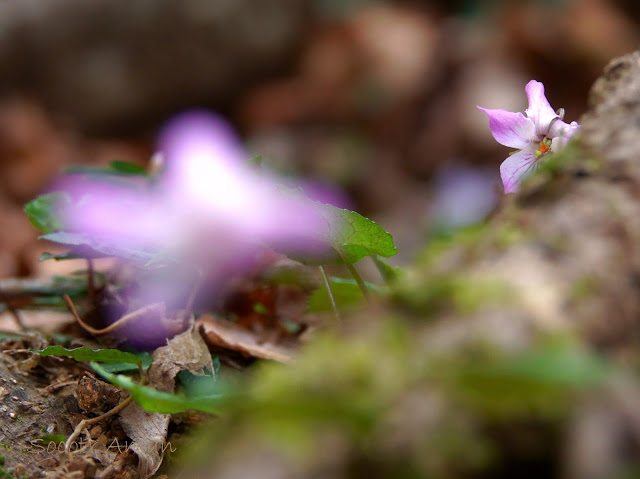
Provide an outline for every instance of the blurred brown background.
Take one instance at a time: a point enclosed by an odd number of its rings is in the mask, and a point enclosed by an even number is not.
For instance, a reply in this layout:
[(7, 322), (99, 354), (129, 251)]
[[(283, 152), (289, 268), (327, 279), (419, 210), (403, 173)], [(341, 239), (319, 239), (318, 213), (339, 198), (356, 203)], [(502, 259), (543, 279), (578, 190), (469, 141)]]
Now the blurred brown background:
[(54, 177), (68, 164), (105, 164), (116, 158), (145, 165), (153, 152), (154, 133), (172, 114), (197, 105), (221, 111), (234, 122), (253, 154), (262, 154), (273, 168), (310, 179), (319, 190), (344, 192), (343, 203), (371, 217), (393, 233), (401, 252), (397, 261), (410, 259), (433, 231), (478, 220), (493, 207), (502, 190), (497, 168), (509, 152), (492, 139), (486, 118), (475, 105), (521, 111), (526, 107), (525, 84), (533, 78), (543, 82), (553, 108), (565, 107), (569, 122), (585, 112), (588, 89), (610, 59), (638, 48), (640, 33), (640, 6), (632, 0), (476, 1), (260, 0), (209, 1), (205, 0), (114, 2), (110, 0), (0, 0), (0, 278), (47, 273), (48, 263), (36, 263), (44, 248), (20, 207), (45, 189)]

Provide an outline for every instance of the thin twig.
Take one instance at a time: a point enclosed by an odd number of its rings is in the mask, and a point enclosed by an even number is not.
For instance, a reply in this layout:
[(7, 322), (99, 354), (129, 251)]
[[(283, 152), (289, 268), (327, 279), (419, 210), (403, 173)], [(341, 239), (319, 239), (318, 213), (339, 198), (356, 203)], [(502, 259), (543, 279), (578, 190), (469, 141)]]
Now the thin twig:
[(123, 401), (119, 404), (110, 410), (103, 414), (94, 418), (88, 419), (83, 419), (76, 427), (65, 443), (65, 452), (70, 452), (71, 446), (86, 427), (90, 426), (119, 412), (132, 402), (133, 398), (134, 397), (130, 396)]
[(322, 265), (318, 266), (321, 273), (328, 296), (330, 302), (336, 318), (339, 322), (341, 320), (341, 316), (336, 303), (328, 278)]
[(69, 385), (77, 384), (78, 380), (67, 380), (69, 381), (65, 381), (51, 384), (48, 386), (39, 390), (42, 393), (50, 393), (55, 390)]
[(107, 327), (100, 329), (96, 329), (85, 323), (79, 316), (71, 298), (67, 295), (64, 295), (63, 298), (67, 306), (74, 317), (81, 327), (93, 335), (100, 335), (112, 332), (120, 328), (129, 322), (145, 315), (151, 312), (162, 314), (165, 312), (165, 307), (164, 303), (153, 303), (138, 309), (122, 317)]
[(29, 349), (12, 349), (14, 350), (8, 349), (10, 350), (2, 350), (1, 352), (4, 354), (13, 354), (26, 353), (35, 354)]

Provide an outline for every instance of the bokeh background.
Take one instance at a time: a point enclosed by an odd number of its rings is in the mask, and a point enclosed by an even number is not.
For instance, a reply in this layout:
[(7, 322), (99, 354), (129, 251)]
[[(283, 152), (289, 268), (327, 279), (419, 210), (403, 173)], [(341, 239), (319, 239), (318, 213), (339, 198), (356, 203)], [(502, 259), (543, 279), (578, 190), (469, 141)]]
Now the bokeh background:
[(331, 192), (339, 203), (368, 215), (394, 234), (400, 253), (395, 260), (398, 264), (412, 259), (431, 234), (480, 219), (491, 211), (502, 193), (498, 167), (509, 151), (492, 140), (486, 118), (475, 105), (521, 111), (526, 107), (525, 84), (532, 78), (544, 82), (552, 107), (564, 107), (569, 122), (586, 111), (588, 90), (610, 59), (633, 50), (640, 44), (640, 4), (632, 0), (496, 1), (245, 0), (223, 1), (197, 0), (138, 0), (134, 2), (68, 0), (0, 0), (0, 278), (48, 274), (54, 262), (36, 262), (44, 248), (21, 210), (23, 204), (45, 190), (64, 167), (77, 164), (100, 165), (115, 159), (146, 165), (154, 151), (155, 132), (173, 115), (191, 107), (206, 107), (223, 113), (234, 123), (252, 154), (262, 154), (269, 166), (285, 174), (304, 177), (320, 191)]

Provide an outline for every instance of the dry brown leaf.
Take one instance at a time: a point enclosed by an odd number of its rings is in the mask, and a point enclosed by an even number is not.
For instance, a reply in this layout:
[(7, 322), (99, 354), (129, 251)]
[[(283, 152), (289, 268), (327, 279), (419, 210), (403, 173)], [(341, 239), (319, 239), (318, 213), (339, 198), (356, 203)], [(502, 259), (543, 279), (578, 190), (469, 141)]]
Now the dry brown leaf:
[[(156, 349), (153, 355), (153, 361), (148, 374), (149, 386), (165, 392), (173, 392), (175, 385), (175, 377), (181, 370), (187, 370), (195, 374), (202, 374), (205, 369), (213, 371), (212, 359), (208, 348), (203, 339), (194, 327), (168, 341), (166, 346)], [(170, 415), (164, 414), (147, 412), (133, 402), (121, 414), (123, 429), (132, 440), (131, 448), (139, 457), (138, 472), (141, 478), (147, 478), (156, 473), (162, 462)]]
[(149, 371), (149, 385), (156, 389), (168, 392), (173, 392), (175, 385), (174, 377), (182, 370), (187, 370), (196, 375), (201, 375), (206, 370), (213, 371), (212, 359), (207, 345), (196, 328), (191, 328), (170, 340), (167, 345), (156, 349), (153, 355), (153, 361)]
[(264, 341), (254, 333), (231, 322), (225, 320), (221, 320), (211, 316), (202, 316), (195, 322), (199, 327), (205, 340), (208, 344), (240, 352), (248, 356), (264, 359), (268, 359), (286, 363), (291, 362), (294, 358), (294, 352), (293, 348)]
[(132, 403), (121, 412), (121, 423), (126, 434), (131, 438), (132, 442), (130, 446), (131, 450), (136, 453), (139, 459), (138, 470), (140, 478), (147, 478), (153, 475), (159, 468), (162, 462), (164, 453), (164, 446), (167, 434), (170, 419), (170, 415), (157, 413), (150, 413), (143, 410), (139, 405)]

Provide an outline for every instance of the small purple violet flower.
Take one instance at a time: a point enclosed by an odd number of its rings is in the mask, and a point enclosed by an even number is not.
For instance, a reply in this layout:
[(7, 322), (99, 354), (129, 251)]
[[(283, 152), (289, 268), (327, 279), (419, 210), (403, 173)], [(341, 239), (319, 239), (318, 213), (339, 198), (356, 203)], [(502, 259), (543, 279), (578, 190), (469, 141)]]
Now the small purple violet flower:
[(537, 168), (544, 156), (551, 152), (556, 152), (565, 147), (569, 140), (579, 129), (578, 123), (574, 121), (568, 124), (563, 121), (564, 110), (553, 111), (544, 94), (544, 84), (532, 79), (525, 87), (528, 100), (528, 107), (524, 113), (478, 107), (487, 114), (492, 134), (496, 141), (503, 145), (520, 150), (511, 154), (501, 165), (500, 169), (505, 193), (511, 193), (516, 192), (522, 179)]
[[(143, 271), (144, 280), (124, 295), (130, 310), (149, 304), (162, 303), (171, 312), (184, 306), (191, 291), (199, 280), (205, 282), (208, 298), (212, 303), (223, 295), (234, 273), (250, 270), (257, 264), (256, 256), (268, 244), (286, 246), (306, 254), (316, 253), (317, 246), (308, 240), (316, 233), (330, 228), (328, 222), (318, 214), (314, 203), (284, 189), (289, 182), (265, 170), (259, 172), (249, 166), (246, 153), (228, 122), (218, 115), (203, 111), (190, 111), (182, 114), (171, 120), (161, 132), (159, 139), (163, 168), (151, 182), (107, 181), (75, 175), (68, 175), (58, 182), (58, 188), (71, 194), (75, 206), (61, 213), (67, 231), (89, 237), (99, 244), (115, 247), (120, 250), (145, 253), (156, 252), (161, 264), (164, 256), (178, 260), (177, 266), (170, 262), (165, 267)], [(178, 332), (164, 327), (156, 314), (129, 324), (122, 330), (130, 346), (146, 349), (163, 345), (166, 334)], [(114, 311), (111, 320), (119, 319), (122, 311)]]

